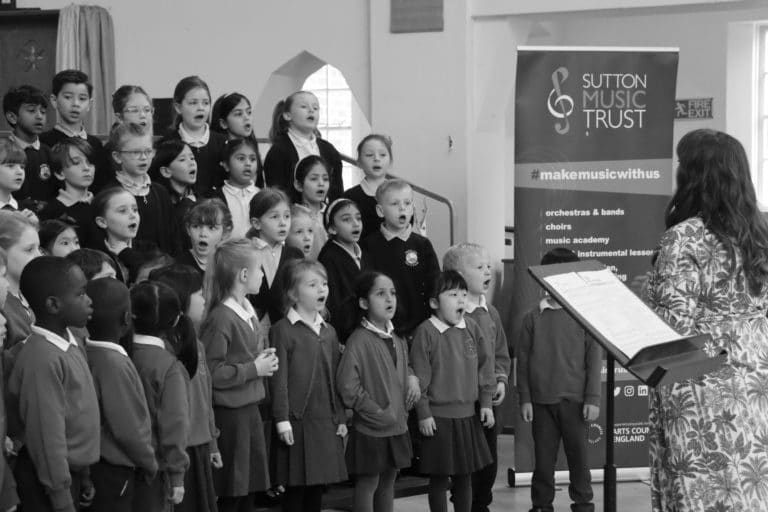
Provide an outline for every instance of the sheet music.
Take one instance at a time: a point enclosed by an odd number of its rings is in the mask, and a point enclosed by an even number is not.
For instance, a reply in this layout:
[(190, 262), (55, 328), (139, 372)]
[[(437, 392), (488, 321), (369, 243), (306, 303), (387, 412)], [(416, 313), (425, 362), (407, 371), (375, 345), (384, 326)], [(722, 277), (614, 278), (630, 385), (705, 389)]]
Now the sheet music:
[(543, 279), (550, 285), (592, 325), (601, 334), (628, 357), (632, 358), (641, 350), (646, 347), (680, 339), (680, 335), (662, 320), (608, 269), (596, 271), (573, 272), (549, 276)]

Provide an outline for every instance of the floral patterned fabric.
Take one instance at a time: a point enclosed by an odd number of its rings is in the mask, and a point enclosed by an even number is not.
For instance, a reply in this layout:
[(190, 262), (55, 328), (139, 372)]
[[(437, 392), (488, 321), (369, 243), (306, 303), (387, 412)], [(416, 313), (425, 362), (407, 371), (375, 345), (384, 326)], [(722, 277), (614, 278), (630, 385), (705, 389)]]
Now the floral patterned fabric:
[(662, 238), (660, 253), (645, 289), (646, 301), (681, 334), (710, 333), (714, 342), (705, 349), (712, 355), (722, 348), (729, 352), (728, 362), (722, 369), (699, 378), (660, 387), (650, 395), (650, 456), (652, 509), (661, 512), (768, 511), (768, 320), (766, 316), (767, 293), (755, 297), (750, 294), (741, 266), (741, 255), (729, 256), (729, 252), (704, 225), (700, 218), (691, 218), (669, 229)]

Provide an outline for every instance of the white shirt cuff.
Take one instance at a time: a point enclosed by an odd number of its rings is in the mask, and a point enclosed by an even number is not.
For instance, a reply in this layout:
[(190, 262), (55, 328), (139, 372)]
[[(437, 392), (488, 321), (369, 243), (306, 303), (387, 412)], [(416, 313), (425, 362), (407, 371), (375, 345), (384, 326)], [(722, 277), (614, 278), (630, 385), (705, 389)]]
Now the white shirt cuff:
[(276, 428), (279, 435), (280, 434), (287, 432), (292, 431), (292, 427), (291, 426), (290, 421), (281, 421), (276, 424)]

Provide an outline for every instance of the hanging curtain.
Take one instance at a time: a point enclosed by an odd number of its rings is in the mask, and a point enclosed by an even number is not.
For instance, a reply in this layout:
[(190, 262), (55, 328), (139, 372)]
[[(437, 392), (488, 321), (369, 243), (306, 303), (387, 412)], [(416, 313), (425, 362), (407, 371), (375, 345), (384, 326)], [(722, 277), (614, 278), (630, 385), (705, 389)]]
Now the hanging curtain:
[(104, 7), (72, 4), (60, 10), (57, 39), (56, 72), (66, 69), (79, 69), (88, 75), (93, 86), (94, 103), (85, 126), (87, 132), (98, 135), (108, 135), (112, 115), (109, 97), (115, 89), (115, 59), (114, 30), (111, 15)]

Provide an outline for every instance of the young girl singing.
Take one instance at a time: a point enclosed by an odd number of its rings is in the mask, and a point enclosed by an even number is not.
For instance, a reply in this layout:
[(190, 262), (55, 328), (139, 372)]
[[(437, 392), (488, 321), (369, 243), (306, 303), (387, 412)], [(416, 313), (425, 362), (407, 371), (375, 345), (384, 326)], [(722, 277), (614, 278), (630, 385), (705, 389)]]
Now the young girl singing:
[(278, 187), (290, 195), (295, 202), (300, 202), (300, 196), (294, 188), (294, 171), (297, 163), (302, 159), (311, 155), (321, 156), (328, 163), (330, 178), (329, 199), (333, 200), (342, 195), (344, 190), (342, 176), (342, 163), (339, 153), (331, 143), (317, 136), (317, 129), (319, 118), (319, 103), (315, 95), (307, 91), (298, 91), (277, 103), (274, 109), (272, 126), (269, 134), (272, 144), (265, 158), (264, 169), (267, 186)]
[(328, 305), (330, 323), (335, 327), (342, 343), (347, 337), (357, 326), (357, 322), (350, 322), (358, 306), (354, 298), (354, 284), (358, 276), (368, 268), (367, 258), (358, 244), (363, 226), (360, 212), (355, 203), (348, 199), (341, 198), (334, 201), (325, 211), (325, 221), (330, 239), (323, 247), (317, 259), (327, 269), (329, 286)]
[(278, 368), (278, 360), (273, 349), (268, 348), (266, 328), (259, 320), (245, 294), (257, 292), (262, 282), (262, 257), (249, 240), (240, 238), (223, 241), (214, 249), (206, 275), (206, 316), (201, 328), (201, 338), (212, 377), (214, 413), (217, 426), (220, 432), (219, 447), (224, 467), (213, 475), (220, 512), (250, 510), (256, 492), (265, 491), (270, 487), (267, 451), (259, 404), (265, 397), (264, 378), (272, 375)]
[(305, 258), (312, 259), (312, 254), (314, 242), (314, 232), (316, 224), (316, 216), (310, 208), (300, 204), (293, 204), (291, 207), (291, 220), (289, 233), (286, 239), (286, 245), (301, 250)]
[(365, 239), (371, 233), (377, 231), (380, 227), (382, 219), (376, 212), (376, 190), (387, 178), (387, 174), (391, 172), (392, 162), (392, 143), (390, 137), (379, 134), (369, 134), (361, 140), (357, 147), (358, 163), (364, 174), (363, 180), (357, 185), (344, 192), (344, 196), (355, 202), (360, 210), (363, 224), (361, 239)]
[(324, 485), (346, 480), (347, 474), (344, 458), (343, 438), (347, 433), (343, 406), (336, 393), (335, 378), (340, 355), (340, 346), (334, 329), (323, 321), (321, 313), (324, 309), (328, 291), (326, 274), (321, 264), (304, 259), (288, 262), (284, 276), (286, 284), (284, 301), (287, 307), (287, 316), (273, 326), (270, 332), (270, 338), (281, 364), (272, 381), (274, 422), (280, 441), (276, 448), (276, 483), (285, 485), (286, 491), (283, 500), (283, 510), (287, 512), (320, 512)]
[(138, 208), (135, 197), (129, 192), (120, 187), (108, 187), (98, 193), (93, 200), (94, 224), (98, 231), (91, 240), (91, 247), (108, 255), (114, 263), (117, 278), (127, 284), (133, 280), (140, 264), (140, 257), (133, 249), (133, 241), (139, 228), (140, 220)]
[[(485, 352), (486, 344), (476, 323), (464, 315), (467, 292), (466, 282), (458, 272), (450, 270), (440, 273), (428, 303), (435, 314), (417, 327), (410, 353), (413, 369), (420, 382), (421, 398), (415, 407), (422, 437), (420, 471), (430, 476), (428, 495), (429, 507), (432, 512), (442, 512), (447, 510), (446, 492), (451, 481), (454, 507), (457, 512), (470, 512), (472, 500), (471, 474), (493, 462), (481, 425), (491, 427), (495, 423), (490, 401), (496, 388), (492, 360)], [(479, 415), (475, 410), (479, 400)]]
[[(195, 193), (195, 185), (197, 177), (197, 163), (190, 146), (181, 140), (171, 139), (159, 144), (149, 170), (149, 176), (155, 182), (165, 187), (171, 199), (173, 214), (173, 221), (177, 228), (183, 225), (183, 221), (187, 212), (198, 202)], [(181, 232), (180, 236), (183, 240), (183, 250), (188, 247), (189, 240)]]
[(383, 274), (375, 272), (366, 272), (356, 282), (355, 293), (359, 309), (359, 326), (348, 339), (339, 365), (337, 386), (345, 406), (354, 411), (353, 426), (347, 449), (347, 470), (355, 476), (354, 510), (361, 512), (389, 512), (393, 511), (394, 483), (398, 469), (410, 466), (412, 457), (411, 442), (407, 428), (408, 411), (420, 396), (419, 383), (409, 366), (406, 341), (395, 334), (391, 323), (396, 307), (396, 292), (392, 280)]
[(257, 161), (255, 185), (259, 188), (264, 188), (263, 162), (253, 130), (252, 119), (252, 109), (251, 104), (247, 97), (237, 92), (233, 92), (219, 97), (213, 105), (211, 125), (211, 130), (224, 134), (228, 139), (247, 138), (255, 142)]
[(232, 238), (240, 238), (246, 235), (250, 227), (250, 201), (259, 191), (254, 182), (258, 166), (258, 154), (257, 145), (254, 140), (246, 138), (229, 139), (224, 148), (222, 164), (227, 173), (227, 177), (218, 195), (227, 205), (232, 215), (233, 225)]
[(211, 95), (207, 83), (197, 76), (189, 76), (180, 80), (174, 89), (173, 100), (177, 118), (173, 131), (168, 134), (164, 139), (180, 139), (191, 147), (197, 161), (198, 171), (196, 190), (198, 197), (210, 197), (214, 189), (222, 185), (225, 177), (220, 164), (225, 143), (227, 138), (220, 133), (211, 131), (208, 124), (211, 106)]
[(314, 224), (314, 232), (313, 245), (310, 255), (310, 259), (317, 259), (318, 254), (328, 238), (322, 218), (327, 205), (327, 200), (329, 189), (329, 173), (327, 164), (321, 157), (312, 155), (302, 159), (296, 166), (294, 182), (294, 186), (301, 195), (301, 204), (309, 208), (313, 216)]
[(201, 276), (205, 273), (209, 256), (219, 242), (230, 237), (233, 228), (232, 217), (226, 205), (220, 199), (206, 199), (195, 205), (185, 216), (184, 225), (192, 247), (185, 251), (177, 258), (177, 262), (195, 268)]
[(152, 424), (152, 439), (159, 470), (158, 476), (152, 480), (139, 480), (136, 485), (134, 509), (148, 512), (167, 511), (168, 501), (178, 505), (185, 495), (184, 476), (189, 467), (189, 458), (186, 451), (190, 428), (188, 392), (190, 376), (175, 354), (175, 348), (181, 345), (187, 345), (189, 340), (180, 340), (179, 335), (189, 335), (176, 327), (182, 320), (187, 321), (176, 293), (166, 284), (147, 281), (134, 286), (130, 291), (134, 330), (132, 358), (143, 385)]

